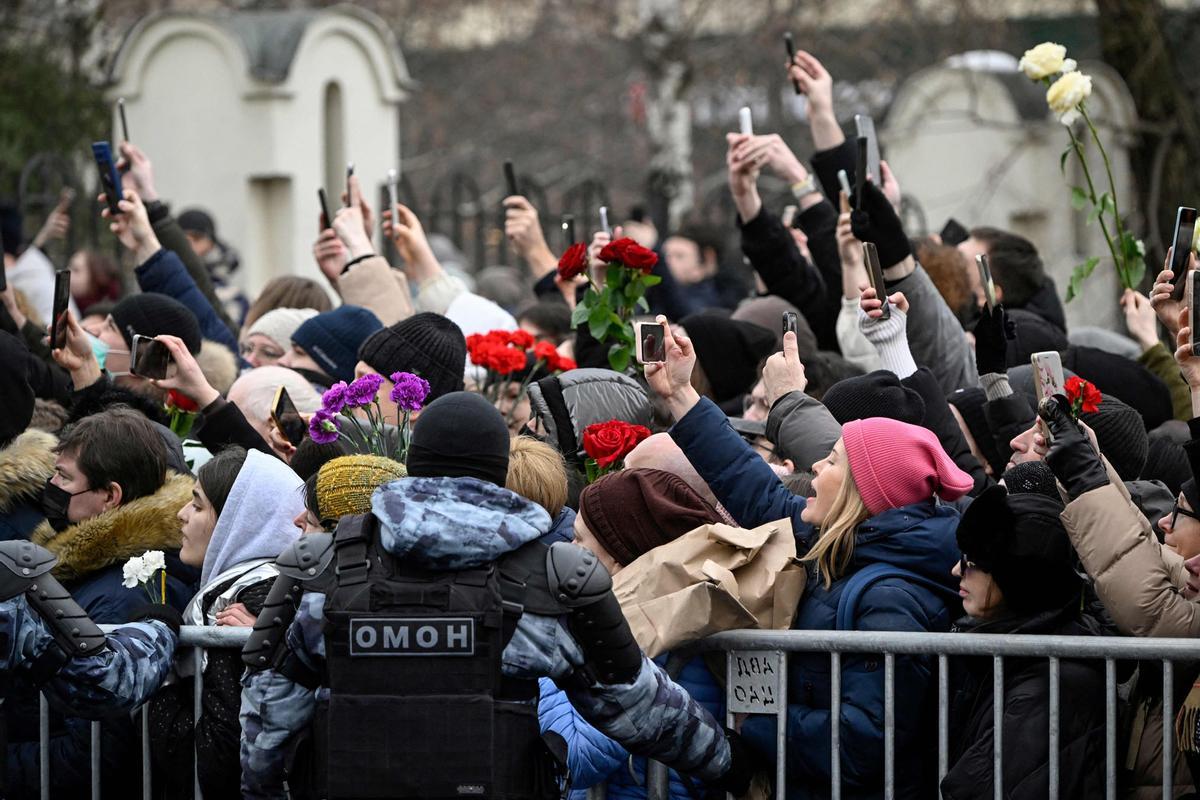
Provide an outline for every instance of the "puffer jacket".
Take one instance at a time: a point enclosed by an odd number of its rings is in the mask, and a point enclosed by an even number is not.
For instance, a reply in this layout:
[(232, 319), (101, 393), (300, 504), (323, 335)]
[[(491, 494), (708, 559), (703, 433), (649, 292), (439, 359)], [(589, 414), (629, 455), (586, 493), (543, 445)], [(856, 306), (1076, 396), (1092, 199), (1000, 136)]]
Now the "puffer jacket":
[[(575, 711), (563, 692), (547, 679), (541, 679), (538, 712), (542, 732), (558, 734), (566, 743), (572, 800), (584, 800), (584, 790), (606, 781), (607, 800), (644, 800), (647, 796), (646, 758), (631, 756), (623, 747), (595, 729)], [(716, 719), (723, 720), (725, 712), (724, 692), (707, 667), (703, 657), (697, 656), (684, 662), (674, 678), (688, 693)], [(676, 772), (669, 771), (669, 797), (673, 800), (692, 800), (693, 796), (688, 787)], [(654, 659), (658, 665), (671, 671), (668, 665), (670, 654), (664, 654)]]
[[(871, 583), (858, 602), (852, 629), (882, 631), (947, 631), (952, 617), (944, 599), (954, 594), (957, 584), (949, 572), (960, 555), (955, 536), (959, 510), (930, 500), (882, 512), (858, 525), (852, 559), (844, 574), (827, 588), (819, 578), (810, 575), (792, 629), (835, 630), (839, 599), (855, 573), (871, 564), (884, 563), (914, 572), (944, 592), (896, 576)], [(789, 492), (757, 453), (738, 436), (714, 404), (702, 399), (669, 432), (739, 525), (749, 528), (790, 516), (800, 554), (813, 542), (816, 531), (799, 517), (808, 501)], [(830, 668), (827, 653), (795, 653), (789, 659), (787, 740), (788, 798), (829, 797), (831, 758)], [(843, 798), (866, 798), (882, 796), (884, 737), (883, 725), (884, 683), (882, 655), (843, 656), (840, 731)], [(932, 673), (930, 657), (895, 657), (896, 701), (896, 784), (898, 797), (927, 797), (934, 788), (920, 757), (927, 749)], [(775, 717), (751, 716), (740, 730), (746, 742), (774, 764), (776, 753)]]
[[(1049, 795), (1049, 669), (1046, 659), (1005, 659), (1002, 732), (1003, 754), (1003, 789), (1005, 800), (1038, 800)], [(993, 722), (994, 693), (992, 659), (984, 657), (951, 659), (950, 743), (951, 766), (941, 785), (943, 800), (985, 799), (994, 797)], [(1103, 664), (1094, 660), (1060, 661), (1060, 706), (1062, 710), (1059, 745), (1059, 798), (1080, 800), (1101, 797), (1104, 793), (1105, 725), (1104, 701), (1105, 681)], [(980, 623), (963, 622), (955, 630), (974, 634), (1099, 635), (1099, 625), (1079, 615), (1077, 602), (1068, 607), (1023, 618)]]
[(651, 407), (645, 391), (632, 378), (610, 370), (594, 368), (581, 368), (535, 382), (528, 387), (531, 409), (531, 423), (569, 460), (575, 460), (581, 464), (585, 455), (582, 448), (582, 432), (588, 425), (616, 419), (649, 427), (651, 423)]

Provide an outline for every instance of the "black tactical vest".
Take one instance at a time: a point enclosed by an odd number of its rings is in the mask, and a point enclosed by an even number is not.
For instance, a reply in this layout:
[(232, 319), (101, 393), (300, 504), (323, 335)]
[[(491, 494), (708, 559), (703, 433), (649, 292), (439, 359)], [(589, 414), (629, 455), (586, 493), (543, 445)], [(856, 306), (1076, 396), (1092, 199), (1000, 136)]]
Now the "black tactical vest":
[(358, 798), (505, 798), (535, 800), (557, 796), (552, 760), (540, 737), (536, 709), (537, 681), (503, 678), (500, 659), (524, 608), (524, 578), (545, 560), (546, 546), (534, 543), (506, 557), (509, 569), (495, 563), (475, 569), (441, 572), (405, 565), (379, 546), (377, 522), (372, 515), (344, 519), (335, 536), (335, 580), (327, 587), (324, 607), (327, 699), (318, 702), (314, 726), (317, 780), (330, 800)]

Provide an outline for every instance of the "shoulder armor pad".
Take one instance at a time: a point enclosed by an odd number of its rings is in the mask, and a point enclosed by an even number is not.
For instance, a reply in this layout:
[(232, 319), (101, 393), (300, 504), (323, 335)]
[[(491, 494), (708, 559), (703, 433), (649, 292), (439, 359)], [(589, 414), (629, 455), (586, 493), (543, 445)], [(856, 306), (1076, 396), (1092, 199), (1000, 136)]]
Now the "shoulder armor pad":
[(550, 591), (558, 601), (569, 608), (577, 608), (595, 603), (611, 593), (612, 579), (595, 554), (585, 548), (566, 542), (558, 542), (550, 546), (546, 558), (547, 574)]
[(57, 557), (48, 550), (31, 542), (22, 540), (0, 542), (0, 600), (10, 599), (24, 592), (36, 578), (49, 572), (57, 562)]
[(303, 535), (295, 542), (279, 554), (275, 563), (280, 574), (305, 583), (315, 582), (330, 569), (335, 553), (333, 535), (328, 533)]

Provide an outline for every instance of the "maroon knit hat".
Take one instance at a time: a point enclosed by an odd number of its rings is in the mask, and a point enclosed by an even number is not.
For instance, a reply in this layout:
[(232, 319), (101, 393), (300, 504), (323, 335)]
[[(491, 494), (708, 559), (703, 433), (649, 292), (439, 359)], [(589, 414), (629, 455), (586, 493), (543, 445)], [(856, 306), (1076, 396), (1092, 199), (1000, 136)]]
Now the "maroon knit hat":
[(850, 472), (869, 513), (874, 515), (891, 508), (898, 508), (937, 496), (948, 501), (961, 497), (974, 487), (973, 479), (958, 467), (946, 453), (936, 436), (928, 429), (896, 420), (878, 417), (852, 421), (843, 426), (843, 441), (848, 457)]
[(713, 506), (674, 473), (650, 469), (625, 469), (605, 476), (585, 488), (580, 495), (579, 513), (587, 527), (614, 559), (624, 567), (646, 552), (704, 524), (721, 522), (722, 518)]

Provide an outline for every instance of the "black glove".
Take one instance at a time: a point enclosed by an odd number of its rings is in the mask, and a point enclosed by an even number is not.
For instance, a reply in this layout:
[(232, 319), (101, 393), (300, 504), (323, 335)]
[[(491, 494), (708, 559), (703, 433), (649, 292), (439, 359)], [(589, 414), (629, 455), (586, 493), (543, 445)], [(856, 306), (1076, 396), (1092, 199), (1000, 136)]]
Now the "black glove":
[(871, 181), (863, 183), (862, 195), (858, 200), (856, 209), (851, 212), (851, 224), (854, 235), (860, 242), (871, 242), (876, 245), (881, 267), (886, 269), (899, 263), (911, 255), (911, 247), (900, 220), (887, 197)]
[(746, 748), (739, 734), (731, 729), (726, 728), (725, 732), (730, 751), (730, 767), (714, 785), (736, 797), (741, 797), (748, 792), (754, 771), (753, 761), (752, 757)]
[(1015, 324), (1008, 318), (1002, 305), (997, 304), (993, 311), (989, 312), (985, 304), (980, 310), (980, 317), (974, 329), (975, 345), (975, 355), (978, 374), (982, 376), (990, 373), (1005, 374), (1007, 369), (1007, 342), (1015, 338)]
[(165, 623), (177, 636), (183, 623), (182, 614), (172, 606), (154, 603), (147, 603), (134, 611), (130, 618), (130, 623), (145, 620), (155, 620)]
[(1039, 406), (1038, 413), (1050, 430), (1052, 437), (1046, 458), (1047, 463), (1072, 500), (1093, 489), (1108, 485), (1110, 481), (1100, 456), (1079, 424), (1070, 417), (1066, 398), (1058, 395), (1044, 399)]

